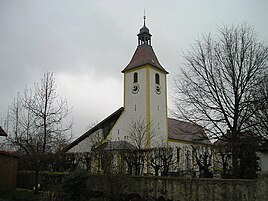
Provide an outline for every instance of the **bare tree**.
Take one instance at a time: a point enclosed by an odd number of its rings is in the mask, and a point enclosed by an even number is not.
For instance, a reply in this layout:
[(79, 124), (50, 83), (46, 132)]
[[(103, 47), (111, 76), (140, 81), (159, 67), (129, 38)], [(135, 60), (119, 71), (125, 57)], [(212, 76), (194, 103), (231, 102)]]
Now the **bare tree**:
[(212, 170), (213, 160), (213, 153), (214, 153), (212, 148), (205, 146), (196, 146), (192, 145), (193, 154), (194, 160), (197, 165), (199, 169), (199, 177), (212, 178), (213, 176)]
[(132, 150), (126, 150), (123, 152), (121, 152), (121, 155), (124, 161), (126, 162), (127, 166), (127, 173), (131, 175), (140, 175), (144, 173), (144, 168), (146, 161), (146, 156), (148, 156), (148, 150), (146, 149), (136, 149)]
[[(9, 121), (9, 134), (8, 140), (19, 150), (28, 155), (30, 163), (31, 162), (35, 172), (35, 185), (39, 184), (39, 173), (42, 167), (42, 165), (45, 161), (43, 160), (46, 153), (58, 152), (62, 147), (71, 137), (70, 132), (67, 136), (67, 131), (71, 130), (72, 122), (66, 122), (66, 118), (70, 111), (66, 101), (59, 98), (56, 92), (56, 83), (52, 73), (46, 72), (40, 83), (35, 83), (33, 91), (26, 88), (23, 96), (16, 99), (10, 108)], [(36, 188), (37, 192), (38, 188)]]
[(177, 156), (176, 155), (177, 163), (177, 170), (179, 171), (180, 175), (180, 176), (189, 178), (193, 176), (194, 174), (193, 156), (193, 151), (191, 146), (189, 145), (184, 145), (180, 147), (178, 147), (176, 148)]
[(159, 176), (159, 173), (162, 167), (163, 167), (163, 163), (161, 159), (161, 149), (157, 148), (154, 148), (150, 150), (150, 164), (152, 167), (154, 171), (155, 176)]
[[(267, 76), (263, 79), (261, 81), (258, 86), (252, 93), (254, 97), (255, 102), (253, 102), (251, 110), (257, 112), (254, 112), (254, 116), (251, 119), (248, 124), (251, 125), (252, 125), (253, 129), (252, 130), (256, 133), (265, 137), (266, 138), (268, 138), (268, 76), (266, 75)], [(259, 101), (260, 99), (262, 103), (260, 106)]]
[(224, 143), (216, 145), (216, 154), (214, 160), (214, 165), (216, 165), (216, 168), (222, 168), (221, 175), (222, 178), (229, 178), (231, 175), (231, 169), (230, 165), (231, 157), (231, 149), (230, 144), (226, 143)]
[(150, 156), (150, 164), (154, 170), (155, 176), (159, 176), (159, 172), (160, 170), (163, 176), (168, 176), (170, 169), (173, 164), (175, 164), (175, 160), (173, 152), (174, 152), (174, 148), (168, 147), (161, 147), (157, 148), (154, 148), (150, 150), (149, 150), (151, 155)]
[[(152, 121), (148, 123), (147, 123), (145, 119), (141, 117), (134, 119), (130, 122), (127, 130), (126, 131), (127, 135), (128, 133), (130, 143), (134, 145), (137, 149), (144, 149), (149, 148), (151, 143), (155, 140), (156, 136), (157, 135), (155, 126), (153, 122)], [(150, 133), (150, 135), (148, 139), (147, 133)]]
[[(176, 105), (177, 110), (176, 114), (178, 118), (198, 123), (206, 127), (212, 138), (225, 137), (225, 133), (228, 128), (232, 134), (226, 140), (231, 144), (232, 160), (232, 171), (233, 177), (238, 177), (238, 150), (242, 131), (251, 130), (252, 124), (247, 124), (263, 104), (265, 99), (263, 98), (256, 100), (252, 93), (257, 88), (267, 74), (268, 58), (268, 48), (258, 41), (252, 28), (246, 25), (242, 25), (237, 27), (227, 26), (219, 29), (219, 35), (215, 37), (208, 35), (203, 36), (201, 40), (197, 40), (195, 45), (185, 56), (186, 64), (181, 71), (181, 75), (175, 79)], [(255, 105), (255, 109), (251, 110), (253, 102)]]
[(168, 176), (171, 166), (175, 163), (175, 158), (173, 156), (173, 148), (171, 147), (162, 147), (164, 148), (160, 148), (161, 154), (160, 153), (160, 158), (162, 162), (163, 166), (163, 170), (162, 175), (164, 176)]
[[(95, 132), (88, 136), (89, 141), (91, 144), (91, 150), (95, 149), (96, 148), (101, 145), (104, 141), (104, 136), (101, 129), (100, 129), (96, 131)], [(94, 123), (90, 123), (89, 126), (87, 126), (86, 130), (89, 130), (95, 127), (98, 123), (99, 122), (92, 122)]]
[[(133, 120), (129, 123), (128, 127), (125, 132), (127, 133), (129, 138), (129, 142), (138, 150), (132, 153), (136, 154), (135, 155), (134, 164), (135, 170), (135, 174), (141, 174), (143, 170), (144, 165), (145, 161), (146, 163), (147, 168), (146, 169), (148, 174), (150, 174), (150, 167), (151, 169), (150, 160), (150, 155), (151, 157), (149, 150), (150, 149), (152, 145), (156, 145), (155, 143), (157, 139), (156, 138), (158, 133), (155, 125), (153, 121), (147, 122), (141, 115), (140, 117), (136, 119), (131, 119)], [(130, 164), (129, 162), (126, 163)], [(146, 162), (145, 160), (146, 157)]]

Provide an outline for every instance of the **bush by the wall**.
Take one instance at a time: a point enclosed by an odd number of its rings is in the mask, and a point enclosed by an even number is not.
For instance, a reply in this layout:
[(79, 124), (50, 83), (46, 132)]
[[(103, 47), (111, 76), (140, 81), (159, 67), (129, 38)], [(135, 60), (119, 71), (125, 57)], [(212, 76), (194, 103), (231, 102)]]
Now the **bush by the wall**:
[(82, 200), (88, 196), (86, 195), (87, 189), (87, 185), (86, 187), (88, 176), (89, 176), (87, 171), (83, 169), (76, 169), (75, 171), (69, 174), (66, 178), (63, 183), (63, 190), (68, 200), (69, 199), (71, 201), (78, 201)]
[[(50, 186), (59, 185), (61, 185), (63, 182), (65, 177), (66, 177), (70, 174), (67, 172), (41, 172), (40, 175), (40, 182), (41, 188), (45, 190), (50, 188)], [(35, 175), (34, 172), (30, 171), (19, 171), (17, 174), (17, 187), (27, 188), (32, 189), (34, 186), (34, 179)]]

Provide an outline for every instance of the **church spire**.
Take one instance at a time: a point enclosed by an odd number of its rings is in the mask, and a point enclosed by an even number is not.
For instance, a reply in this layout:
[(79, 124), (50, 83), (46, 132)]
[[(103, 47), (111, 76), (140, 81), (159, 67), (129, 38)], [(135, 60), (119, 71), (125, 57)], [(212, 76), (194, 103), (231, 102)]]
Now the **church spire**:
[(144, 24), (142, 28), (140, 30), (139, 34), (137, 34), (138, 38), (138, 45), (136, 50), (129, 64), (120, 72), (124, 73), (130, 70), (132, 70), (138, 67), (144, 66), (144, 65), (148, 64), (157, 69), (167, 74), (169, 73), (163, 68), (158, 60), (156, 55), (151, 45), (151, 35), (149, 30), (146, 26), (146, 17), (144, 13), (143, 21), (144, 19)]
[(146, 18), (145, 11), (144, 9), (144, 18), (143, 16), (144, 22), (144, 28), (145, 26), (145, 22)]
[(145, 11), (144, 10), (144, 15), (143, 20), (144, 18), (144, 24), (142, 28), (140, 30), (139, 34), (137, 35), (138, 37), (138, 46), (146, 44), (144, 45), (147, 45), (151, 46), (151, 37), (152, 35), (150, 33), (148, 28), (147, 28), (145, 23), (146, 19)]

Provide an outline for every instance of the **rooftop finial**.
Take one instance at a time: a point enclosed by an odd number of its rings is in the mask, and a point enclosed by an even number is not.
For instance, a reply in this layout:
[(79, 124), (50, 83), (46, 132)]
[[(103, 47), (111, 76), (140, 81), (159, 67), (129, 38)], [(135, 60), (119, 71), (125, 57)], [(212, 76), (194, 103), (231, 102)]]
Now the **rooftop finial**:
[(143, 16), (144, 20), (144, 27), (145, 25), (146, 16), (145, 13), (145, 8), (144, 11), (144, 18)]

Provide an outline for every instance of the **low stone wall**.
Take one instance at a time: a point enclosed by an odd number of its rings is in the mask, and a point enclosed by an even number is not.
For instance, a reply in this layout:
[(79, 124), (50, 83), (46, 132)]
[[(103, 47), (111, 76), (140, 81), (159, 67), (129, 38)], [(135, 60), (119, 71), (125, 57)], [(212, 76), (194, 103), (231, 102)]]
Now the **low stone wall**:
[[(163, 200), (182, 201), (268, 201), (268, 173), (263, 173), (258, 175), (258, 179), (254, 180), (243, 180), (221, 179), (185, 179), (173, 177), (151, 177), (129, 176), (110, 176), (90, 175), (88, 179), (87, 186), (88, 192), (95, 192), (97, 196), (112, 198), (115, 200), (131, 200), (126, 198), (130, 195), (135, 195), (140, 197), (144, 200), (150, 200), (148, 197), (154, 198), (159, 200)], [(60, 185), (68, 174), (64, 173), (41, 173), (41, 185), (45, 188), (50, 185)], [(18, 185), (22, 187), (28, 187), (32, 186), (32, 178), (34, 174), (27, 172), (22, 173), (18, 173)], [(102, 201), (106, 199), (98, 199)]]
[(256, 200), (260, 201), (264, 200), (262, 201), (268, 201), (268, 171), (264, 172), (260, 172), (258, 175), (257, 183), (256, 188)]
[(141, 197), (152, 197), (158, 200), (162, 195), (166, 200), (169, 199), (175, 201), (263, 201), (268, 200), (268, 175), (260, 175), (258, 180), (230, 180), (214, 179), (186, 179), (166, 177), (124, 177), (90, 176), (88, 183), (89, 190), (103, 192), (106, 196), (119, 197), (123, 195), (137, 194)]
[[(64, 179), (69, 173), (63, 172), (41, 172), (40, 174), (39, 183), (40, 183), (42, 188), (45, 189), (46, 189), (51, 186), (60, 185), (63, 183)], [(19, 171), (17, 177), (17, 182), (16, 186), (18, 187), (25, 188), (33, 189), (35, 181), (35, 173), (30, 171)]]

